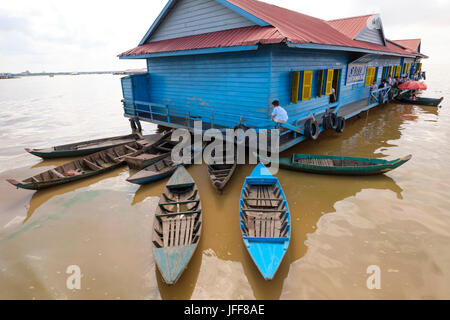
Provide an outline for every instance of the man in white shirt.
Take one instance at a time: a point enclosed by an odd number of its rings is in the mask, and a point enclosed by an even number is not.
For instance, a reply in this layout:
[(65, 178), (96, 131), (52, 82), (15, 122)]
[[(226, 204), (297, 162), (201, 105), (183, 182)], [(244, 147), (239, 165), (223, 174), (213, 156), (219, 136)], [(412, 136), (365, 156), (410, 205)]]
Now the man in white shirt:
[(281, 107), (278, 100), (276, 100), (272, 102), (273, 110), (272, 117), (271, 119), (277, 123), (281, 123), (282, 124), (287, 122), (288, 120), (288, 115), (285, 109)]

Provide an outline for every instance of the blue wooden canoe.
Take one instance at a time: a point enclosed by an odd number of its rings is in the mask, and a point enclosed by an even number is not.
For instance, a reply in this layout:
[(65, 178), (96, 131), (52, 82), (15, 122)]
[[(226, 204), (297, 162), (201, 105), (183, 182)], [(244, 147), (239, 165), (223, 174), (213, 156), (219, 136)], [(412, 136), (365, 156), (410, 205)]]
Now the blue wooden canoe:
[(127, 179), (128, 182), (141, 185), (147, 184), (156, 181), (163, 179), (173, 174), (177, 169), (177, 165), (171, 160), (171, 156), (170, 154), (163, 159), (162, 159), (138, 172)]
[[(146, 167), (128, 178), (127, 181), (131, 183), (142, 185), (157, 181), (165, 178), (173, 174), (177, 169), (178, 165), (173, 162), (171, 152), (166, 157)], [(191, 146), (192, 151), (191, 156), (191, 162), (195, 157), (195, 155), (200, 151)], [(190, 164), (184, 164), (187, 168)]]
[(198, 245), (200, 239), (202, 227), (202, 210), (199, 192), (194, 181), (184, 167), (180, 165), (167, 184), (158, 204), (155, 215), (152, 241), (155, 260), (163, 279), (167, 284), (172, 285), (176, 283), (186, 268), (192, 257)]
[(268, 170), (263, 164), (259, 164), (245, 181), (240, 198), (240, 225), (244, 243), (249, 253), (265, 280), (272, 280), (274, 277), (289, 247), (291, 232), (291, 223), (290, 214), (286, 198), (278, 179), (270, 174)]

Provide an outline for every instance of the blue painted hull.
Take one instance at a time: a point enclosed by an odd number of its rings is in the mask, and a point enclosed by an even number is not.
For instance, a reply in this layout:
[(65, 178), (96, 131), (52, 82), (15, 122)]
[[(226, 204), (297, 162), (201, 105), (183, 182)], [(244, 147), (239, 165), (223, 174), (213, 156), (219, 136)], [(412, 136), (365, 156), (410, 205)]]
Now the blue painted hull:
[(158, 181), (167, 177), (171, 175), (176, 170), (176, 166), (173, 170), (163, 174), (154, 175), (139, 179), (128, 179), (127, 181), (131, 183), (142, 185), (157, 181)]
[[(272, 280), (275, 276), (288, 249), (290, 243), (291, 229), (291, 223), (290, 214), (285, 195), (277, 178), (272, 176), (261, 163), (246, 180), (243, 187), (240, 199), (240, 221), (241, 231), (244, 243), (252, 259), (265, 280)], [(276, 185), (281, 192), (283, 203), (286, 209), (287, 223), (287, 236), (274, 238), (264, 237), (251, 237), (246, 234), (246, 229), (243, 205), (244, 207), (244, 195), (247, 184), (254, 186), (259, 186)]]
[(164, 280), (167, 284), (172, 285), (176, 283), (179, 279), (187, 267), (198, 245), (198, 243), (190, 245), (164, 248), (154, 248), (153, 251), (156, 263), (161, 274)]

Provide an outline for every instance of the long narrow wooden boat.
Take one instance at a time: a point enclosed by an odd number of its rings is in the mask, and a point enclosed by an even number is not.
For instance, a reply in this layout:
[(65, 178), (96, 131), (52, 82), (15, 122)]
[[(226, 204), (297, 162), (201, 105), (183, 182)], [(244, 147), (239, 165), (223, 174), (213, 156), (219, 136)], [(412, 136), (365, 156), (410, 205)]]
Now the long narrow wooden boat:
[(177, 165), (172, 162), (171, 158), (171, 154), (153, 164), (147, 167), (133, 175), (127, 179), (128, 182), (141, 185), (160, 180), (173, 174), (177, 169)]
[(131, 134), (127, 135), (107, 138), (93, 140), (74, 143), (63, 145), (42, 149), (31, 149), (27, 148), (24, 150), (33, 155), (46, 159), (70, 157), (83, 156), (87, 155), (108, 149), (114, 147), (136, 141), (140, 139), (152, 137), (148, 136), (144, 137), (139, 134)]
[(416, 100), (407, 97), (403, 95), (396, 96), (396, 100), (403, 103), (415, 105), (432, 106), (438, 107), (444, 99), (444, 98), (437, 99), (435, 98), (417, 97)]
[(402, 158), (390, 161), (378, 159), (333, 156), (294, 154), (289, 158), (279, 158), (279, 166), (284, 169), (298, 171), (321, 174), (340, 175), (348, 175), (361, 176), (383, 174), (391, 171), (401, 166), (407, 162), (412, 158), (412, 154)]
[(186, 268), (192, 257), (198, 245), (201, 236), (202, 226), (202, 211), (199, 191), (192, 178), (183, 166), (179, 166), (167, 184), (158, 204), (154, 220), (154, 224), (152, 240), (154, 257), (158, 268), (165, 282), (171, 285), (176, 283)]
[[(138, 172), (127, 179), (128, 182), (141, 185), (160, 180), (173, 174), (177, 170), (178, 165), (173, 162), (170, 151), (166, 157), (146, 167)], [(193, 147), (191, 147), (192, 152), (191, 155), (191, 161), (195, 158), (196, 154), (201, 150), (197, 150)], [(186, 167), (190, 164), (182, 164)], [(203, 143), (202, 148), (206, 145)]]
[(263, 164), (259, 164), (245, 181), (240, 198), (240, 223), (241, 231), (244, 243), (249, 253), (265, 280), (272, 280), (274, 277), (288, 249), (291, 235), (291, 223), (290, 214), (286, 198), (278, 179), (270, 174), (268, 170)]
[(225, 157), (220, 163), (216, 164), (216, 163), (208, 165), (208, 174), (211, 182), (214, 188), (220, 192), (222, 191), (231, 179), (236, 169), (237, 165), (236, 156), (234, 156), (232, 160), (233, 164), (226, 164), (230, 162)]
[(159, 140), (154, 144), (151, 147), (147, 148), (132, 156), (127, 156), (125, 159), (130, 169), (137, 169), (141, 170), (169, 156), (174, 148), (178, 142), (174, 142), (170, 140), (172, 133), (171, 131), (163, 134), (160, 140)]
[(112, 170), (124, 164), (124, 158), (129, 155), (132, 155), (144, 148), (151, 142), (144, 140), (133, 142), (108, 149), (68, 163), (50, 170), (44, 172), (19, 182), (13, 179), (6, 180), (18, 188), (33, 190), (38, 190), (75, 181), (104, 173), (104, 172)]

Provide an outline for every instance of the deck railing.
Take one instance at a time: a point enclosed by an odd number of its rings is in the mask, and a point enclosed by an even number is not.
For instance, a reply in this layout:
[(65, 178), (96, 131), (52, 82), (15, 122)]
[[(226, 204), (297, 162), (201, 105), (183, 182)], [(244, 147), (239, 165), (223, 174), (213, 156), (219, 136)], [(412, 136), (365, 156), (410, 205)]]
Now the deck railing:
[(177, 122), (174, 118), (181, 118), (185, 121), (184, 125), (190, 129), (192, 121), (201, 121), (209, 124), (211, 128), (216, 128), (220, 129), (221, 125), (216, 125), (218, 119), (223, 119), (233, 117), (236, 124), (246, 124), (246, 122), (252, 122), (251, 127), (263, 129), (272, 126), (273, 122), (266, 118), (257, 117), (246, 115), (234, 115), (227, 113), (218, 111), (210, 112), (206, 112), (201, 115), (192, 113), (188, 110), (185, 116), (178, 116), (170, 115), (170, 110), (168, 105), (159, 104), (150, 102), (138, 101), (123, 99), (122, 101), (125, 113), (126, 114), (131, 116), (142, 117), (154, 121), (166, 122), (168, 124), (180, 125), (179, 121)]
[[(248, 126), (257, 130), (262, 129), (278, 128), (281, 126), (289, 130), (280, 133), (281, 136), (287, 135), (293, 133), (294, 139), (304, 135), (304, 125), (307, 120), (311, 118), (319, 120), (322, 115), (328, 112), (333, 112), (338, 115), (342, 105), (338, 102), (324, 105), (302, 112), (291, 117), (288, 123), (282, 125), (276, 124), (268, 118), (257, 117), (246, 115), (234, 115), (220, 111), (206, 112), (201, 115), (197, 114), (193, 114), (188, 110), (185, 116), (170, 114), (170, 110), (168, 105), (142, 101), (136, 101), (124, 99), (123, 103), (125, 114), (150, 120), (157, 123), (166, 124), (176, 127), (186, 127), (193, 130), (193, 121), (201, 121), (205, 124), (209, 124), (205, 128), (214, 128), (222, 130), (226, 127), (217, 124), (222, 119), (227, 119), (228, 122), (245, 125), (251, 122)], [(388, 95), (391, 90), (391, 87), (384, 88), (371, 91), (368, 100), (368, 107), (378, 104), (382, 101), (385, 102), (389, 99)], [(234, 120), (229, 118), (235, 118)]]
[(383, 103), (387, 102), (389, 99), (389, 94), (391, 91), (391, 86), (389, 86), (387, 87), (371, 91), (368, 99), (368, 103), (369, 105)]

